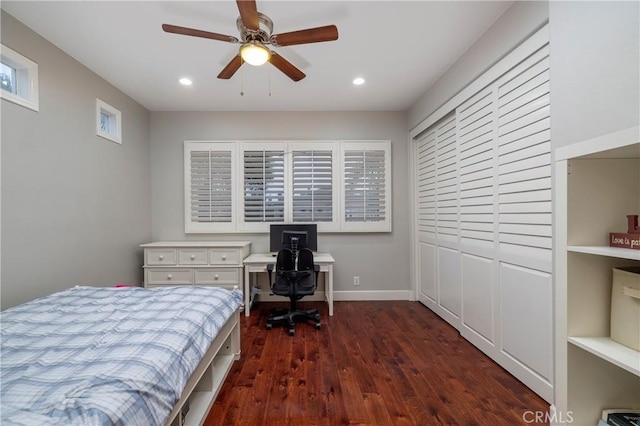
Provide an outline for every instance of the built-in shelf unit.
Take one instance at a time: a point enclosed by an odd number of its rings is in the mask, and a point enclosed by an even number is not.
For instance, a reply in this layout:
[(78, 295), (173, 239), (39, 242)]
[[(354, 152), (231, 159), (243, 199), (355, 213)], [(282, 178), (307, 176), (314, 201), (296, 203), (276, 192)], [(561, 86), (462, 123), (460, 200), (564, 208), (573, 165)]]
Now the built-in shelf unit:
[(555, 376), (554, 403), (556, 411), (555, 424), (564, 424), (569, 418), (574, 425), (596, 425), (604, 408), (640, 408), (640, 352), (613, 341), (610, 337), (612, 269), (625, 266), (640, 266), (640, 250), (608, 247), (609, 232), (627, 232), (627, 214), (640, 214), (640, 127), (635, 127), (576, 144), (560, 148), (555, 151), (555, 324)]

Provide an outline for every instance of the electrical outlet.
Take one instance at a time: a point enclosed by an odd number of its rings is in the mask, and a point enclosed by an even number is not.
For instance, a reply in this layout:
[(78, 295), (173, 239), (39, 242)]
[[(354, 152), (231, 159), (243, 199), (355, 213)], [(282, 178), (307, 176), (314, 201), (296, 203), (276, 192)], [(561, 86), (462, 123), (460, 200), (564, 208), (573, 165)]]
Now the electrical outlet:
[(353, 279), (353, 285), (355, 286), (359, 286), (360, 284), (360, 277), (358, 276), (354, 276)]

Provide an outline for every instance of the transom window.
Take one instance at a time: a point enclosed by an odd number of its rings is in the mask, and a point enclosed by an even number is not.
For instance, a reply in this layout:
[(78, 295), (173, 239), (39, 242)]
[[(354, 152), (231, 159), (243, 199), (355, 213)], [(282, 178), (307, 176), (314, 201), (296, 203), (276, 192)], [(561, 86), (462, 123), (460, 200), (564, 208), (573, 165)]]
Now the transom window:
[(0, 97), (16, 104), (26, 107), (35, 111), (39, 111), (38, 84), (38, 65), (32, 61), (4, 45), (0, 45)]

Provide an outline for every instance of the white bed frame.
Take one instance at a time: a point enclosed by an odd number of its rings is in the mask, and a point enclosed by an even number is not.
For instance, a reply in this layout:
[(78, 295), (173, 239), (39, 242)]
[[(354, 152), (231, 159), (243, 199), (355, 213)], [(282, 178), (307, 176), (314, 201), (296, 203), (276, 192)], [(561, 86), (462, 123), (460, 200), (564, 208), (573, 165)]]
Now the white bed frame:
[(212, 342), (204, 357), (188, 380), (181, 397), (166, 421), (166, 426), (202, 425), (208, 414), (231, 368), (233, 362), (240, 359), (240, 335), (239, 308), (233, 314)]

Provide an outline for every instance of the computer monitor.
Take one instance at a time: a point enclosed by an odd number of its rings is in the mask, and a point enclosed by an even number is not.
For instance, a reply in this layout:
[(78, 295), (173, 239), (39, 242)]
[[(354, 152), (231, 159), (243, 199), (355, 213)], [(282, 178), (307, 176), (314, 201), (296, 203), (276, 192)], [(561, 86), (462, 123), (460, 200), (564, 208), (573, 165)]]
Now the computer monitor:
[[(308, 248), (313, 251), (317, 251), (317, 224), (270, 224), (270, 251), (275, 253), (284, 248), (294, 249), (299, 250), (303, 248)], [(296, 243), (296, 247), (292, 246)]]

